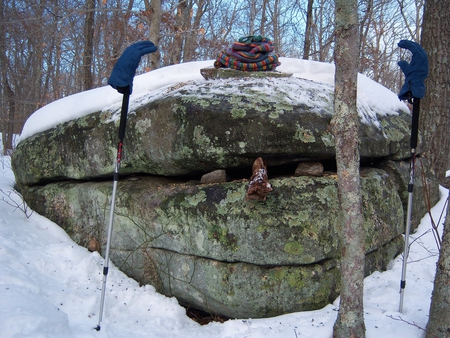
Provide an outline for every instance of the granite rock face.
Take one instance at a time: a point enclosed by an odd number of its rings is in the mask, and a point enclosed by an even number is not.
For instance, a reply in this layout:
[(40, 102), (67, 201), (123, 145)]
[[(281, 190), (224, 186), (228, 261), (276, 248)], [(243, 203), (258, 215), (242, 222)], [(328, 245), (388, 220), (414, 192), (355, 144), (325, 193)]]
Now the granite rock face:
[[(111, 259), (125, 272), (143, 283), (153, 284), (164, 294), (176, 296), (180, 302), (211, 312), (231, 317), (262, 317), (321, 307), (334, 299), (339, 293), (339, 221), (336, 176), (330, 175), (322, 177), (285, 177), (271, 180), (273, 190), (265, 202), (245, 200), (247, 182), (241, 181), (213, 184), (181, 183), (169, 178), (141, 176), (119, 181)], [(33, 209), (58, 223), (80, 244), (87, 246), (91, 238), (97, 238), (105, 245), (109, 204), (110, 182), (59, 182), (27, 189), (24, 196)], [(367, 169), (362, 177), (368, 273), (385, 267), (395, 254), (401, 250), (404, 213), (400, 198), (387, 173), (379, 169)], [(242, 298), (248, 299), (243, 305)]]
[[(333, 92), (331, 86), (297, 78), (263, 79), (233, 79), (185, 83), (169, 88), (146, 104), (130, 108), (124, 145), (125, 155), (121, 169), (122, 173), (142, 173), (167, 176), (196, 174), (221, 169), (248, 167), (259, 156), (272, 165), (295, 160), (316, 158), (333, 160), (335, 155), (334, 142), (329, 126), (333, 113)], [(19, 143), (15, 151), (14, 166), (18, 182), (28, 185), (57, 180), (76, 179), (88, 180), (112, 174), (116, 148), (119, 112), (101, 111), (60, 125), (26, 139)], [(401, 160), (409, 157), (409, 138), (411, 117), (405, 110), (391, 113), (376, 115), (378, 120), (361, 124), (361, 140), (360, 153), (362, 159), (388, 159)], [(360, 107), (362, 115), (366, 114), (367, 107)]]

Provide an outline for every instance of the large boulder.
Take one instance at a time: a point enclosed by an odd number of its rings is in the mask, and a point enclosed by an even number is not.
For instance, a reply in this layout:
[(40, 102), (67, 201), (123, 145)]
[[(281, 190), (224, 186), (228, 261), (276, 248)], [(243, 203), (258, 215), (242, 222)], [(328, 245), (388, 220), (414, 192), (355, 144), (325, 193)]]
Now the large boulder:
[[(125, 272), (140, 282), (153, 284), (161, 293), (177, 297), (183, 304), (228, 317), (266, 317), (296, 311), (317, 309), (334, 300), (339, 293), (339, 235), (340, 227), (336, 180), (334, 139), (329, 126), (333, 113), (333, 89), (331, 85), (291, 76), (279, 78), (225, 78), (212, 81), (199, 80), (182, 82), (131, 99), (118, 188), (113, 236), (111, 244), (111, 260)], [(105, 248), (117, 138), (119, 111), (116, 106), (65, 122), (21, 140), (11, 160), (18, 186), (30, 207), (63, 227), (78, 244), (85, 246), (96, 240)], [(411, 117), (406, 107), (395, 103), (390, 111), (381, 110), (364, 96), (372, 94), (367, 92), (358, 93), (358, 110), (361, 121), (361, 175), (366, 243), (366, 273), (386, 268), (390, 260), (402, 250), (409, 174), (408, 160), (410, 156), (409, 141)], [(245, 200), (253, 161), (258, 157), (265, 159), (272, 189), (264, 201)], [(427, 188), (430, 192), (430, 205), (438, 198), (438, 185), (424, 169), (425, 184), (417, 180), (418, 189)], [(321, 169), (312, 176), (294, 176), (296, 164), (315, 161)], [(427, 202), (416, 192), (413, 228), (427, 211)], [(199, 179), (203, 173), (220, 169), (220, 183), (201, 183), (215, 181)]]
[[(237, 181), (219, 184), (201, 184), (195, 181), (184, 183), (168, 178), (140, 176), (119, 181), (111, 256), (116, 265), (141, 282), (154, 284), (164, 294), (176, 296), (181, 302), (210, 312), (232, 317), (263, 317), (296, 311), (316, 309), (332, 301), (339, 293), (339, 234), (340, 226), (336, 175), (328, 174), (323, 177), (285, 177), (271, 180), (273, 190), (266, 202), (245, 201), (247, 182)], [(110, 201), (110, 182), (62, 182), (29, 188), (23, 194), (33, 209), (60, 224), (78, 243), (85, 245), (94, 237), (105, 245), (107, 220)], [(366, 273), (383, 268), (401, 250), (404, 213), (399, 195), (387, 173), (379, 169), (363, 170), (362, 179), (367, 259)]]

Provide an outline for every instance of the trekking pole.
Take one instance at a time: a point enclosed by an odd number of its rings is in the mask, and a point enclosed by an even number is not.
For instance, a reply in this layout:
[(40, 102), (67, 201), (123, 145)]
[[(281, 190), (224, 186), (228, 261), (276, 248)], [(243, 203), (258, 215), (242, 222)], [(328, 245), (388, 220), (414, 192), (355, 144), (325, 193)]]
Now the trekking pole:
[(113, 179), (113, 186), (111, 199), (110, 214), (108, 226), (106, 249), (103, 270), (102, 292), (101, 293), (99, 317), (98, 325), (94, 328), (100, 332), (103, 315), (107, 277), (109, 268), (109, 255), (111, 244), (114, 217), (115, 203), (118, 182), (120, 177), (119, 172), (121, 164), (123, 151), (123, 143), (125, 132), (130, 95), (132, 91), (132, 84), (135, 72), (142, 56), (149, 53), (155, 52), (157, 49), (151, 41), (144, 41), (133, 44), (126, 49), (115, 65), (110, 77), (108, 83), (119, 92), (123, 94), (119, 130), (118, 136), (119, 140), (117, 151), (117, 155)]
[(403, 312), (404, 291), (406, 286), (406, 279), (407, 261), (409, 253), (409, 237), (411, 229), (411, 223), (413, 204), (413, 198), (414, 178), (416, 151), (418, 139), (420, 100), (425, 94), (425, 88), (424, 81), (428, 74), (428, 59), (426, 53), (420, 45), (414, 42), (406, 40), (401, 40), (398, 44), (399, 47), (408, 49), (413, 53), (411, 64), (401, 59), (398, 64), (405, 75), (405, 82), (400, 91), (398, 96), (400, 100), (406, 100), (413, 105), (412, 112), (412, 121), (410, 143), (411, 152), (410, 165), (410, 176), (408, 186), (408, 193), (407, 214), (405, 230), (405, 241), (403, 259), (402, 272), (400, 284), (400, 295), (399, 312)]
[(110, 214), (108, 226), (107, 241), (103, 270), (103, 278), (100, 305), (99, 320), (96, 329), (98, 331), (101, 329), (100, 324), (102, 320), (103, 315), (103, 311), (105, 296), (106, 284), (109, 266), (109, 256), (111, 241), (113, 226), (116, 193), (117, 191), (117, 185), (120, 177), (119, 173), (121, 162), (123, 150), (123, 140), (125, 132), (126, 123), (129, 100), (129, 86), (124, 91), (122, 106), (121, 111), (121, 116), (119, 130), (119, 141), (117, 149), (117, 155), (114, 173), (113, 178), (113, 185), (110, 209)]
[(408, 101), (413, 104), (412, 117), (412, 123), (410, 145), (411, 149), (410, 168), (410, 176), (408, 186), (408, 193), (407, 216), (405, 231), (405, 239), (403, 259), (402, 272), (400, 286), (400, 295), (399, 312), (403, 313), (404, 290), (406, 286), (406, 276), (407, 260), (409, 253), (409, 236), (411, 229), (411, 224), (413, 201), (414, 176), (415, 172), (415, 163), (416, 153), (418, 134), (419, 112), (420, 106), (420, 99), (416, 98), (412, 98)]

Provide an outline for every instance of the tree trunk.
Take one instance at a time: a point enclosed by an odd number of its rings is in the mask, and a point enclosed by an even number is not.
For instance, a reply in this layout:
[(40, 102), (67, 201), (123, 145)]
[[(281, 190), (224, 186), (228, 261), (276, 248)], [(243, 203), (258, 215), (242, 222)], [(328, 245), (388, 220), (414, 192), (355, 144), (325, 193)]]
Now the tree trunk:
[(280, 10), (280, 1), (278, 0), (274, 0), (273, 8), (272, 9), (273, 13), (272, 17), (273, 37), (273, 39), (272, 39), (275, 50), (282, 50), (281, 45), (282, 47), (282, 42), (281, 44), (282, 39), (280, 26), (279, 22), (280, 18), (279, 16)]
[[(13, 127), (15, 111), (15, 95), (9, 83), (8, 62), (6, 51), (6, 48), (0, 48), (0, 94), (1, 96), (0, 101), (3, 105), (0, 105), (0, 132), (2, 135), (2, 140), (3, 148), (0, 153), (7, 155), (9, 150), (13, 150)], [(0, 31), (0, 47), (6, 46), (8, 30), (5, 24)], [(3, 0), (0, 0), (0, 18), (2, 23), (5, 22), (5, 4)]]
[(160, 31), (162, 16), (162, 9), (161, 0), (153, 0), (150, 2), (149, 0), (145, 0), (145, 9), (148, 14), (147, 21), (149, 25), (149, 38), (159, 49), (155, 52), (150, 54), (150, 61), (151, 69), (156, 69), (160, 67), (161, 56), (160, 51), (159, 45), (160, 39)]
[(429, 321), (427, 327), (427, 338), (438, 337), (450, 337), (450, 207), (447, 207), (447, 213), (442, 244), (439, 259), (437, 265), (437, 270), (434, 285), (429, 316)]
[(259, 34), (264, 37), (265, 37), (265, 28), (267, 23), (267, 19), (266, 12), (269, 5), (268, 0), (263, 0), (261, 12), (261, 21), (260, 25)]
[(303, 55), (302, 59), (307, 60), (309, 60), (310, 51), (311, 47), (311, 29), (313, 13), (313, 6), (314, 0), (308, 0), (307, 12), (307, 16), (305, 32), (305, 39), (304, 44)]
[(340, 338), (365, 338), (365, 328), (363, 312), (363, 293), (365, 250), (365, 235), (362, 212), (362, 204), (359, 169), (360, 164), (359, 147), (359, 132), (360, 120), (356, 109), (357, 91), (357, 76), (359, 54), (357, 0), (335, 0), (335, 27), (336, 31), (335, 64), (335, 84), (334, 115), (331, 123), (335, 141), (336, 156), (338, 179), (338, 189), (342, 223), (341, 238), (341, 289), (340, 308), (337, 320), (334, 326), (333, 336)]
[(425, 82), (427, 88), (425, 97), (421, 101), (420, 129), (424, 137), (427, 149), (425, 155), (430, 161), (433, 170), (440, 183), (443, 184), (446, 170), (450, 169), (450, 88), (449, 84), (450, 78), (450, 68), (448, 64), (450, 57), (450, 8), (447, 2), (439, 0), (426, 0), (425, 5), (421, 43), (429, 58), (429, 74), (428, 78)]
[(171, 65), (175, 64), (179, 64), (182, 60), (183, 51), (184, 45), (184, 37), (186, 33), (185, 29), (187, 17), (189, 17), (190, 10), (187, 5), (186, 1), (182, 0), (178, 0), (174, 21), (175, 21), (174, 30), (174, 35), (169, 58), (169, 62)]
[(14, 91), (11, 88), (7, 79), (5, 79), (4, 84), (4, 97), (6, 105), (5, 110), (3, 113), (3, 117), (1, 122), (3, 127), (1, 131), (2, 135), (3, 150), (3, 154), (10, 155), (14, 148), (13, 141), (14, 125), (16, 112), (15, 95)]
[[(423, 114), (421, 115), (420, 126), (427, 148), (425, 155), (430, 161), (432, 168), (441, 184), (445, 184), (445, 173), (450, 167), (450, 154), (448, 150), (450, 146), (450, 90), (449, 86), (450, 76), (450, 70), (448, 66), (448, 61), (450, 57), (450, 23), (448, 19), (450, 11), (447, 3), (437, 0), (426, 0), (425, 5), (421, 43), (429, 58), (429, 75), (426, 81), (427, 91), (421, 102)], [(447, 215), (434, 285), (427, 329), (427, 337), (450, 337), (450, 207), (447, 207)]]
[(94, 34), (94, 20), (95, 0), (86, 0), (86, 15), (84, 29), (84, 38), (85, 44), (83, 54), (83, 90), (93, 89), (93, 77), (92, 72), (93, 54), (94, 44), (93, 46)]
[(189, 30), (186, 34), (184, 49), (184, 56), (183, 61), (186, 62), (195, 61), (195, 52), (198, 46), (197, 41), (197, 36), (199, 33), (202, 18), (208, 7), (210, 1), (200, 0), (196, 2), (196, 10), (193, 22)]
[(248, 34), (249, 36), (254, 35), (255, 35), (255, 30), (256, 12), (256, 0), (250, 0), (249, 7), (249, 18), (248, 22), (249, 24), (249, 29)]
[(359, 45), (360, 55), (360, 64), (359, 71), (362, 72), (365, 67), (366, 55), (366, 51), (367, 43), (373, 42), (368, 37), (370, 26), (371, 26), (373, 10), (373, 0), (368, 0), (365, 7), (363, 11), (364, 14), (360, 21), (359, 37), (360, 47)]

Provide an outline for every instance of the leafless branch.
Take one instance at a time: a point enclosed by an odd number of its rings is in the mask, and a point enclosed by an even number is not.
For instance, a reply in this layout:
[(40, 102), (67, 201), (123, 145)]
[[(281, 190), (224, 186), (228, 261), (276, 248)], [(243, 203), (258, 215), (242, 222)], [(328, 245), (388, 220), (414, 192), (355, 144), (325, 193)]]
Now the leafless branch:
[[(433, 250), (426, 247), (421, 240), (421, 238), (433, 230), (429, 229), (422, 234), (416, 237), (412, 237), (412, 240), (409, 245), (409, 249), (411, 248), (414, 243), (416, 243), (429, 253), (429, 256), (425, 257), (415, 261), (420, 261), (430, 257), (434, 257), (438, 255), (439, 251), (435, 252)], [(414, 261), (410, 261), (413, 262), (415, 262)]]
[(431, 212), (432, 205), (431, 204), (430, 188), (427, 179), (425, 172), (424, 165), (424, 164), (421, 160), (421, 176), (423, 184), (423, 194), (426, 205), (430, 219), (434, 237), (439, 251), (442, 242), (440, 234), (438, 230), (439, 225), (443, 216), (443, 214), (446, 209), (445, 204), (440, 216), (438, 222), (435, 222)]
[(414, 322), (409, 322), (405, 320), (401, 317), (396, 318), (391, 315), (387, 315), (387, 317), (394, 320), (403, 322), (407, 324), (415, 327), (427, 333), (427, 334), (431, 334), (432, 337), (438, 338), (437, 336), (431, 333), (424, 328), (423, 328)]
[(16, 210), (20, 210), (24, 213), (27, 218), (30, 218), (33, 213), (33, 210), (29, 209), (29, 208), (27, 204), (24, 200), (21, 194), (15, 190), (11, 190), (6, 192), (1, 189), (0, 188), (0, 193), (3, 195), (1, 199), (4, 202), (15, 209)]

